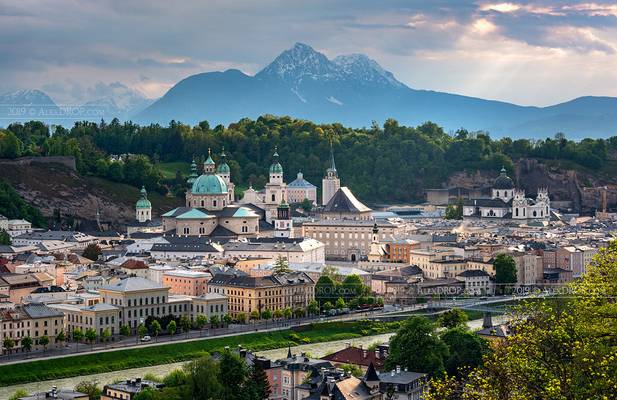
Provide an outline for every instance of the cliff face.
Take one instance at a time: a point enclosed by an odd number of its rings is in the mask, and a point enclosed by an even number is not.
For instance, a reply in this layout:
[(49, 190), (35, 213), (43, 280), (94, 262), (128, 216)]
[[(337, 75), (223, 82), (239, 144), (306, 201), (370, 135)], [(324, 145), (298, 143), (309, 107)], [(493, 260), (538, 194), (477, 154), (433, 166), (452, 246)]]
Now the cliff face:
[[(512, 177), (519, 188), (524, 189), (527, 194), (534, 195), (540, 187), (548, 188), (550, 197), (553, 204), (561, 208), (570, 209), (574, 211), (586, 213), (592, 212), (601, 207), (600, 203), (601, 191), (606, 189), (607, 195), (607, 205), (609, 210), (617, 209), (617, 178), (612, 179), (599, 174), (583, 172), (546, 165), (533, 159), (521, 160), (515, 164), (515, 173)], [(472, 189), (478, 189), (492, 186), (498, 172), (484, 171), (471, 172), (463, 171), (452, 174), (443, 187), (462, 187)]]
[[(11, 184), (24, 200), (39, 208), (45, 216), (52, 216), (55, 210), (59, 210), (63, 218), (75, 219), (80, 223), (84, 223), (91, 229), (95, 228), (96, 212), (98, 208), (103, 228), (118, 228), (119, 224), (133, 220), (135, 216), (134, 204), (139, 197), (139, 190), (131, 186), (112, 182), (98, 178), (81, 176), (67, 164), (54, 161), (46, 162), (41, 161), (29, 163), (22, 160), (14, 161), (0, 160), (0, 178)], [(164, 197), (156, 193), (150, 193), (149, 197), (153, 205), (153, 216), (157, 216), (166, 211), (183, 203), (182, 199)]]

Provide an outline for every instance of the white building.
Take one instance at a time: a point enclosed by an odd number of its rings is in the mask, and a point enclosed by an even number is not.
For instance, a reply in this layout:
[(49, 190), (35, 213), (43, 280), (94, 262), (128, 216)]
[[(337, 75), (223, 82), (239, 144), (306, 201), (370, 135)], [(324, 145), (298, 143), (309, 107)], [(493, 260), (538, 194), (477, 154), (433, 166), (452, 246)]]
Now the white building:
[(539, 188), (535, 199), (525, 197), (525, 191), (516, 189), (512, 179), (507, 176), (505, 168), (502, 168), (500, 175), (497, 177), (491, 190), (491, 198), (469, 199), (464, 201), (463, 210), (463, 217), (468, 218), (493, 218), (500, 219), (507, 218), (523, 220), (530, 219), (543, 219), (545, 220), (550, 218), (550, 201), (547, 188)]
[(223, 245), (225, 257), (242, 259), (251, 258), (268, 258), (274, 260), (284, 256), (290, 263), (325, 263), (325, 245), (317, 240), (309, 238), (260, 238), (247, 241), (231, 241)]

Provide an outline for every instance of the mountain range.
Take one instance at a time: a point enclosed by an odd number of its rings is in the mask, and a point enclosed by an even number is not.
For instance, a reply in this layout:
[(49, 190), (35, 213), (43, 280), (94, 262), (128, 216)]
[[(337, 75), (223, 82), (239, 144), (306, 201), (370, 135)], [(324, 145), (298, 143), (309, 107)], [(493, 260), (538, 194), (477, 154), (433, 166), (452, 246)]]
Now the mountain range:
[[(253, 77), (235, 69), (219, 72), (198, 73), (181, 80), (160, 98), (150, 104), (143, 103), (138, 107), (128, 110), (115, 109), (112, 103), (106, 111), (104, 118), (109, 119), (112, 115), (144, 124), (153, 123), (167, 124), (172, 120), (193, 124), (207, 119), (211, 125), (232, 123), (244, 117), (255, 118), (264, 114), (287, 115), (320, 123), (338, 122), (353, 127), (371, 126), (372, 121), (382, 122), (391, 117), (406, 125), (417, 125), (431, 120), (450, 132), (462, 127), (470, 131), (484, 130), (497, 137), (502, 136), (536, 138), (552, 136), (558, 132), (564, 132), (569, 138), (606, 137), (617, 135), (617, 98), (588, 96), (546, 107), (522, 106), (510, 103), (435, 91), (413, 89), (399, 81), (375, 61), (362, 54), (343, 55), (330, 59), (306, 44), (296, 43), (292, 48), (284, 51)], [(5, 103), (0, 96), (0, 104)]]

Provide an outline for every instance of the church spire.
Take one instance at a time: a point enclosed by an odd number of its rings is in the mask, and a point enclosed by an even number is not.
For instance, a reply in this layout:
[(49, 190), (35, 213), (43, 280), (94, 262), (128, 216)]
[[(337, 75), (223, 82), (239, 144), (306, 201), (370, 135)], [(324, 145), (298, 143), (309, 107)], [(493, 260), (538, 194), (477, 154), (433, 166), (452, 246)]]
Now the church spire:
[(336, 167), (334, 157), (332, 140), (330, 140), (330, 153), (331, 163), (330, 170), (335, 171), (336, 171)]

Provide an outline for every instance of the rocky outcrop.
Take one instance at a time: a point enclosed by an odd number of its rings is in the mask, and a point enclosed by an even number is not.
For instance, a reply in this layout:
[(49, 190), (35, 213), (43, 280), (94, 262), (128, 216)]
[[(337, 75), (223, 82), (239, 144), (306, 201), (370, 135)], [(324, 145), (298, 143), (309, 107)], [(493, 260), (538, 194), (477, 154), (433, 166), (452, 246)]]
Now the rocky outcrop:
[[(9, 165), (5, 162), (0, 164), (0, 178), (11, 184), (24, 200), (40, 209), (47, 217), (59, 212), (61, 216), (92, 227), (97, 219), (97, 209), (104, 227), (117, 228), (121, 223), (130, 221), (135, 218), (134, 204), (139, 197), (139, 189), (128, 185), (110, 182), (101, 178), (82, 176), (64, 163), (48, 162), (44, 163), (36, 162), (26, 163), (19, 160)], [(166, 197), (153, 193), (149, 196), (153, 206), (153, 215), (157, 216), (182, 203), (181, 199)]]

